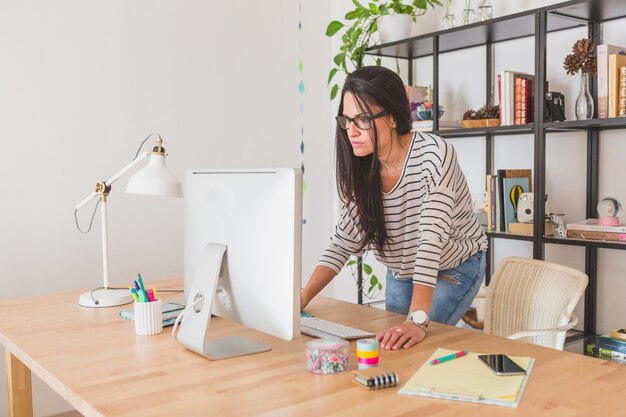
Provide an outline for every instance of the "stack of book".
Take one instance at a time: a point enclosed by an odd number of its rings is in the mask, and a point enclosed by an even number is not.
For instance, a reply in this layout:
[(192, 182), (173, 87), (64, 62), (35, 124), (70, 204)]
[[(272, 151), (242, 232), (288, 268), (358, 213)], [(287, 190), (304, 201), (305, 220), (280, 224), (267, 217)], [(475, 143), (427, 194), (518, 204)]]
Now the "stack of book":
[(621, 243), (626, 243), (626, 225), (614, 226), (603, 226), (598, 224), (598, 219), (588, 219), (583, 221), (574, 223), (569, 223), (566, 225), (567, 233), (567, 238), (587, 240), (607, 241)]
[(487, 230), (498, 232), (511, 232), (509, 225), (512, 223), (518, 223), (517, 210), (519, 196), (523, 193), (532, 192), (532, 174), (530, 169), (506, 169), (502, 170), (498, 170), (496, 175), (486, 175), (487, 205)]
[(594, 343), (589, 343), (586, 348), (587, 352), (593, 356), (596, 357), (609, 360), (623, 364), (626, 364), (626, 329), (621, 329), (610, 333), (610, 335), (596, 336)]
[(606, 44), (597, 45), (597, 69), (598, 101), (598, 118), (606, 118), (623, 116), (620, 112), (620, 100), (626, 99), (626, 90), (620, 87), (620, 68), (626, 66), (626, 47)]
[(499, 73), (497, 77), (499, 102), (500, 106), (500, 126), (515, 125), (523, 125), (534, 122), (534, 109), (533, 105), (534, 99), (534, 75), (530, 74), (506, 70)]

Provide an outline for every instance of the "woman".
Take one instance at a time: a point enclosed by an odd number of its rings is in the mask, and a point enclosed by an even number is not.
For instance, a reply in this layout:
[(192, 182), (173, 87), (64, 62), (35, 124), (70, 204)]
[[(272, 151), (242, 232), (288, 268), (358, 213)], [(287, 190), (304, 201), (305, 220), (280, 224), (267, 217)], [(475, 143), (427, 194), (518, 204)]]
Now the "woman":
[(301, 308), (305, 307), (337, 274), (351, 255), (358, 256), (371, 249), (376, 258), (387, 266), (386, 309), (407, 315), (407, 319), (376, 336), (384, 349), (408, 348), (423, 340), (430, 320), (453, 325), (457, 323), (470, 305), (481, 285), (484, 271), (487, 240), (472, 210), (470, 193), (452, 146), (439, 137), (430, 134), (412, 133), (409, 106), (403, 83), (399, 76), (389, 69), (373, 66), (359, 69), (348, 75), (342, 93), (342, 98), (337, 117), (336, 146), (336, 173), (339, 192), (343, 204), (340, 218), (331, 241), (301, 294)]

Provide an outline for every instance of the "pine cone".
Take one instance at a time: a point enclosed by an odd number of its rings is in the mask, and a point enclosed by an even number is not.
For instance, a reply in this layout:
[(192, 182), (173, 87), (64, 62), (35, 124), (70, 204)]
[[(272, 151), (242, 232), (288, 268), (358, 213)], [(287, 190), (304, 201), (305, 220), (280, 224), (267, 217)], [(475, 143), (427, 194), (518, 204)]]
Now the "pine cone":
[(462, 120), (474, 120), (479, 118), (477, 112), (471, 109), (465, 111), (463, 115)]
[(595, 53), (595, 47), (591, 39), (584, 38), (577, 41), (572, 48), (572, 53), (566, 56), (564, 62), (563, 66), (567, 73), (567, 74), (572, 75), (581, 70), (583, 74), (589, 74), (594, 75), (597, 71), (597, 61)]
[(478, 117), (480, 119), (494, 119), (499, 118), (499, 106), (488, 103), (482, 107), (477, 111)]

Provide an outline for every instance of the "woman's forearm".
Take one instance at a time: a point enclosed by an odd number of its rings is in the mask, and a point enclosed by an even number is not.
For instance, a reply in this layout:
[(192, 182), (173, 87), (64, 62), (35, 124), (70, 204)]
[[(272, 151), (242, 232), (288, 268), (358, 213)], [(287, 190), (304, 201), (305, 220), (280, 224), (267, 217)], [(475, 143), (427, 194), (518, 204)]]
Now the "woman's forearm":
[(313, 298), (324, 288), (329, 284), (336, 275), (335, 271), (328, 267), (322, 265), (318, 265), (313, 272), (301, 294), (301, 309), (304, 309)]

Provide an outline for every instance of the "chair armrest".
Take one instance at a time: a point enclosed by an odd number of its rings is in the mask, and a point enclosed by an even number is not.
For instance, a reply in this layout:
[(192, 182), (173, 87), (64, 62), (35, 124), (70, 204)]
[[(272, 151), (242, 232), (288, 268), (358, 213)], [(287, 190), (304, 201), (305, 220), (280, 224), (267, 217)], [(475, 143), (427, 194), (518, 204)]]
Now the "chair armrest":
[(556, 334), (567, 331), (573, 328), (578, 322), (578, 317), (574, 314), (572, 314), (572, 317), (569, 323), (565, 325), (550, 329), (540, 329), (518, 332), (511, 335), (507, 336), (507, 338), (515, 340), (523, 337), (534, 336), (538, 336), (552, 334)]

